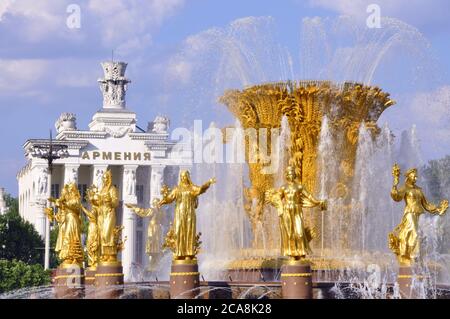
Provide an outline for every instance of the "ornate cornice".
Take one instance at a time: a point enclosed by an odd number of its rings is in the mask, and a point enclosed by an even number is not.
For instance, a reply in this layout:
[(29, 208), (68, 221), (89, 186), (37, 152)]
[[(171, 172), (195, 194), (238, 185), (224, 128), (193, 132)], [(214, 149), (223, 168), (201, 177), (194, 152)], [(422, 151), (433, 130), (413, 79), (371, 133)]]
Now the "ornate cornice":
[(58, 134), (56, 138), (59, 140), (65, 140), (66, 138), (75, 139), (79, 138), (88, 139), (103, 139), (107, 137), (108, 133), (109, 132), (101, 131), (65, 131)]
[[(59, 140), (59, 139), (54, 141), (54, 143), (57, 142), (58, 144), (62, 144), (67, 145), (69, 149), (79, 149), (85, 147), (89, 144), (89, 142), (84, 140)], [(26, 155), (30, 149), (35, 145), (37, 144), (42, 145), (48, 145), (50, 144), (50, 140), (46, 139), (29, 139), (24, 143), (23, 147), (25, 151)]]
[(26, 165), (20, 169), (20, 170), (16, 175), (16, 179), (19, 179), (25, 175), (30, 169), (32, 164), (30, 160), (28, 161), (27, 161)]
[(137, 140), (156, 141), (167, 141), (169, 134), (145, 133), (139, 133), (133, 132), (135, 133), (129, 133), (130, 138), (133, 140)]

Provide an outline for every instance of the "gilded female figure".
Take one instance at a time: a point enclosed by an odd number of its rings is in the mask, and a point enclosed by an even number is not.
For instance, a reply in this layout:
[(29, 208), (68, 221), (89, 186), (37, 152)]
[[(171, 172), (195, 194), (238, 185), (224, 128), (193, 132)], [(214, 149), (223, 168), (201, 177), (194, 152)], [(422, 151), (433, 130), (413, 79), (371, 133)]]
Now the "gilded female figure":
[(88, 260), (88, 264), (91, 269), (95, 269), (98, 263), (99, 255), (100, 242), (99, 233), (99, 227), (98, 222), (100, 214), (99, 213), (99, 199), (98, 190), (96, 186), (92, 185), (87, 191), (86, 199), (90, 202), (91, 206), (91, 210), (90, 211), (83, 207), (81, 208), (87, 217), (89, 222), (87, 238), (86, 247), (87, 245)]
[(81, 243), (81, 220), (80, 216), (81, 212), (81, 197), (76, 184), (72, 183), (64, 186), (61, 195), (59, 199), (50, 198), (49, 201), (54, 202), (59, 211), (55, 214), (52, 208), (47, 209), (46, 212), (51, 220), (55, 219), (59, 225), (59, 231), (55, 249), (63, 265), (75, 265), (82, 266), (83, 258), (83, 251)]
[(146, 209), (141, 208), (131, 204), (126, 204), (126, 206), (139, 216), (143, 218), (149, 217), (150, 219), (148, 225), (147, 232), (146, 253), (149, 255), (161, 252), (161, 240), (162, 236), (161, 225), (163, 217), (159, 208), (158, 210), (159, 199), (154, 199), (152, 205), (154, 206)]
[(175, 201), (175, 211), (173, 223), (166, 237), (165, 246), (170, 248), (173, 252), (173, 256), (174, 260), (193, 260), (198, 252), (199, 246), (199, 234), (196, 233), (196, 215), (195, 210), (198, 205), (198, 197), (205, 192), (210, 186), (216, 182), (215, 178), (212, 178), (204, 184), (200, 186), (194, 185), (190, 178), (190, 174), (187, 170), (180, 173), (180, 183), (172, 190), (168, 194), (164, 193), (162, 198), (158, 204), (159, 207), (166, 204), (169, 204)]
[(448, 200), (442, 200), (439, 206), (433, 204), (428, 202), (421, 188), (416, 185), (417, 177), (417, 169), (414, 168), (409, 170), (405, 173), (406, 180), (404, 185), (398, 188), (400, 173), (399, 165), (395, 164), (392, 171), (394, 178), (394, 182), (391, 191), (391, 196), (393, 200), (398, 202), (404, 200), (405, 206), (403, 216), (399, 225), (395, 228), (393, 232), (389, 233), (389, 247), (397, 256), (399, 262), (403, 265), (410, 265), (418, 255), (419, 251), (418, 226), (419, 216), (427, 210), (429, 213), (443, 216), (448, 208)]
[(107, 170), (103, 176), (102, 181), (102, 187), (98, 195), (99, 209), (98, 214), (99, 216), (98, 221), (98, 225), (100, 232), (100, 262), (116, 262), (118, 249), (117, 244), (117, 236), (118, 234), (116, 224), (116, 209), (119, 203), (117, 188), (112, 183), (112, 174), (110, 170)]
[(152, 203), (152, 207), (146, 209), (138, 207), (135, 205), (129, 204), (125, 204), (126, 206), (139, 216), (143, 218), (147, 217), (150, 219), (148, 225), (147, 230), (146, 253), (149, 257), (150, 263), (149, 269), (153, 270), (156, 266), (162, 252), (162, 222), (164, 217), (162, 214), (162, 210), (158, 208), (159, 199), (154, 199)]
[(288, 166), (286, 170), (286, 179), (287, 183), (277, 190), (270, 189), (266, 195), (269, 202), (277, 209), (279, 217), (281, 238), (281, 247), (282, 255), (286, 256), (293, 260), (298, 260), (304, 257), (311, 252), (309, 244), (310, 240), (314, 237), (313, 231), (304, 225), (304, 221), (302, 208), (310, 208), (318, 206), (324, 211), (326, 208), (326, 201), (316, 200), (304, 187), (304, 186), (296, 181), (297, 176), (294, 167)]

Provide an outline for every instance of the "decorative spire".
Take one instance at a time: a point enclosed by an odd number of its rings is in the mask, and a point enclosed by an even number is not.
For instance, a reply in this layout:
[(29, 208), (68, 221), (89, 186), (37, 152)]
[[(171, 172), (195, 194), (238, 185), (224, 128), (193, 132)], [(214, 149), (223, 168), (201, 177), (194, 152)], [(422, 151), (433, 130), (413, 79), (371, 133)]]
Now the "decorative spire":
[(103, 96), (103, 109), (124, 109), (126, 106), (125, 96), (127, 88), (127, 84), (131, 82), (130, 80), (125, 77), (125, 71), (128, 63), (123, 62), (119, 62), (110, 61), (101, 63), (102, 67), (104, 71), (104, 78), (98, 80)]

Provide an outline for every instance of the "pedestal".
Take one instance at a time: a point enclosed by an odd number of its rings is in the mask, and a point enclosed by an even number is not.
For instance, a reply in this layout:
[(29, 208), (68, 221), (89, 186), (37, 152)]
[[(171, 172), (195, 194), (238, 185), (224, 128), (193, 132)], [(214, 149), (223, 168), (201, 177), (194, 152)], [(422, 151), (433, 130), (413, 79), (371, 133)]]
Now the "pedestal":
[(199, 277), (198, 266), (197, 261), (181, 261), (174, 261), (172, 262), (170, 278), (170, 299), (192, 299), (196, 297), (200, 292), (199, 285)]
[(98, 299), (114, 299), (119, 298), (123, 291), (123, 287), (124, 279), (123, 270), (122, 266), (120, 262), (114, 262), (110, 263), (100, 263), (97, 267), (95, 275), (95, 297)]
[(62, 299), (80, 299), (84, 297), (84, 285), (85, 281), (83, 268), (79, 267), (75, 265), (61, 265), (56, 269), (56, 273), (54, 279), (54, 286), (55, 298)]
[(96, 268), (87, 268), (85, 271), (85, 298), (86, 298), (90, 299), (95, 298), (95, 280)]
[(414, 282), (418, 282), (424, 280), (424, 276), (419, 275), (414, 273), (412, 266), (400, 266), (398, 275), (397, 280), (399, 287), (401, 298), (406, 299), (415, 299), (421, 297), (419, 293), (418, 289), (414, 289)]
[(295, 262), (290, 262), (282, 266), (281, 271), (282, 299), (312, 299), (312, 277), (310, 264), (301, 261)]
[(85, 271), (85, 285), (88, 286), (95, 285), (95, 280), (96, 268), (87, 268)]

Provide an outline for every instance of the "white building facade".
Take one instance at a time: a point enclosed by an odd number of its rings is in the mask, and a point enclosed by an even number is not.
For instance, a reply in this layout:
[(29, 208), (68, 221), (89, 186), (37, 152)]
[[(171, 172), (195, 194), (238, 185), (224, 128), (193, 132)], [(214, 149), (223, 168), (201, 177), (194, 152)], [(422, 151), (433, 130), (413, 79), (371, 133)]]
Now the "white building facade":
[(33, 223), (41, 236), (46, 237), (46, 218), (44, 210), (48, 196), (59, 197), (62, 188), (66, 183), (76, 182), (84, 201), (83, 205), (88, 206), (84, 199), (86, 190), (92, 183), (100, 187), (102, 174), (108, 169), (112, 170), (113, 182), (119, 190), (120, 204), (117, 210), (117, 219), (124, 227), (122, 234), (127, 238), (121, 256), (126, 280), (130, 278), (130, 273), (134, 265), (145, 267), (148, 261), (145, 255), (146, 228), (148, 221), (137, 216), (126, 207), (125, 203), (137, 204), (143, 207), (149, 207), (152, 200), (160, 196), (160, 189), (163, 184), (172, 184), (176, 182), (179, 168), (188, 168), (191, 164), (191, 158), (184, 153), (176, 151), (175, 142), (169, 140), (169, 120), (162, 116), (157, 116), (154, 121), (150, 122), (145, 132), (136, 126), (136, 114), (126, 108), (125, 95), (129, 81), (125, 76), (126, 62), (103, 62), (104, 78), (98, 80), (103, 96), (103, 107), (94, 114), (88, 130), (77, 130), (75, 114), (63, 113), (56, 123), (57, 135), (54, 142), (67, 145), (68, 153), (65, 157), (54, 161), (51, 182), (48, 174), (46, 160), (40, 158), (35, 146), (49, 144), (50, 140), (40, 139), (29, 139), (23, 145), (27, 162), (17, 175), (19, 190), (19, 213), (27, 220)]
[(0, 188), (0, 215), (5, 214), (8, 210), (8, 206), (7, 208), (6, 202), (4, 198), (5, 192), (4, 188)]

